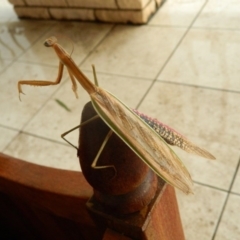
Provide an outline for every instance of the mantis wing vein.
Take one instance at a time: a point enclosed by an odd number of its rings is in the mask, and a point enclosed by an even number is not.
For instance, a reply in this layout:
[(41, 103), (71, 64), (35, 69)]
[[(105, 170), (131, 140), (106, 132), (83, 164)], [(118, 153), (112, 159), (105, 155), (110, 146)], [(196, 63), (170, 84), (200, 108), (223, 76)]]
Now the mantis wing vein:
[(179, 158), (160, 136), (143, 121), (129, 108), (114, 96), (106, 91), (98, 87), (96, 92), (90, 95), (92, 100), (93, 105), (98, 114), (113, 131), (154, 171), (154, 172), (170, 184), (178, 188), (184, 192), (187, 193), (191, 192), (192, 181), (189, 173)]

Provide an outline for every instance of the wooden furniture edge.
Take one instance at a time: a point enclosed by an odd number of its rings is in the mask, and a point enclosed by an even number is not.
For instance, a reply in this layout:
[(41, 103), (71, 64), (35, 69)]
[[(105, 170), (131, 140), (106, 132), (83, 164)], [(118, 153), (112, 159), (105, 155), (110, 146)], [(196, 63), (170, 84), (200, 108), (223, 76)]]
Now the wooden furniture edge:
[(92, 195), (93, 193), (92, 188), (86, 181), (82, 173), (80, 172), (65, 170), (51, 168), (31, 163), (0, 153), (0, 192), (3, 192), (16, 199), (20, 199), (26, 202), (30, 202), (30, 203), (54, 214), (55, 215), (79, 222), (88, 223), (92, 225), (93, 223), (87, 211), (85, 204)]

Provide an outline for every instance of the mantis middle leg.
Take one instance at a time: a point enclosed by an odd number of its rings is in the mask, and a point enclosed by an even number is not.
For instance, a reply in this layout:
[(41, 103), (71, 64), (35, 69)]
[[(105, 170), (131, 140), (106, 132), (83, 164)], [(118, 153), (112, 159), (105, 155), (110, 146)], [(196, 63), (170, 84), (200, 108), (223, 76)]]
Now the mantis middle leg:
[[(109, 130), (109, 131), (104, 140), (98, 151), (98, 152), (91, 165), (92, 168), (96, 169), (100, 169), (109, 168), (109, 167), (114, 169), (114, 170), (116, 174), (116, 170), (114, 165), (99, 166), (95, 166), (97, 165), (97, 162), (104, 148), (111, 136), (113, 132), (111, 131), (113, 130)], [(95, 115), (95, 116), (91, 118), (77, 126), (69, 130), (61, 135), (62, 139), (65, 140), (65, 141), (76, 149), (78, 150), (78, 147), (75, 146), (65, 138), (66, 135), (75, 130), (82, 127), (83, 126), (96, 119), (100, 117), (97, 115)]]

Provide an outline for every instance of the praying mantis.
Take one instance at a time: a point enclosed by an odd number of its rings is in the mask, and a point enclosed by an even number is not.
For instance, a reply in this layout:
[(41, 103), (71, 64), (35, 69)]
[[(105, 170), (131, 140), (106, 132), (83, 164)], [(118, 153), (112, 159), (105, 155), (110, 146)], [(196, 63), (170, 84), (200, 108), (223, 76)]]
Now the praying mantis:
[[(156, 120), (150, 118), (145, 115), (140, 113), (136, 110), (132, 110), (112, 94), (93, 83), (87, 78), (77, 66), (71, 57), (57, 41), (56, 37), (50, 37), (43, 42), (46, 47), (52, 47), (59, 59), (58, 75), (55, 81), (23, 80), (18, 82), (19, 99), (22, 92), (22, 85), (43, 86), (56, 85), (60, 83), (64, 67), (66, 67), (72, 83), (72, 90), (78, 99), (77, 90), (77, 80), (90, 96), (94, 108), (98, 115), (77, 127), (81, 127), (91, 121), (99, 117), (109, 126), (110, 130), (105, 139), (91, 166), (96, 169), (110, 167), (114, 168), (114, 166), (97, 166), (97, 162), (102, 150), (113, 132), (124, 141), (135, 154), (143, 161), (159, 176), (167, 182), (187, 194), (192, 192), (192, 180), (188, 171), (174, 151), (167, 144), (176, 145), (188, 152), (194, 153), (209, 159), (216, 159), (213, 155), (193, 144), (179, 133)], [(71, 130), (62, 135), (63, 137), (72, 130)]]

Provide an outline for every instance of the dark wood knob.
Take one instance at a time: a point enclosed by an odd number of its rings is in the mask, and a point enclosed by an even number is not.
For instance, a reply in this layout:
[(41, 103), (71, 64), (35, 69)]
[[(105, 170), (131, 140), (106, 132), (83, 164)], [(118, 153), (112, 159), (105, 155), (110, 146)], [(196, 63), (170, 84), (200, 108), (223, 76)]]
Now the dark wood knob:
[[(82, 171), (86, 179), (94, 189), (94, 197), (107, 208), (116, 211), (119, 213), (127, 213), (137, 211), (144, 207), (154, 196), (157, 186), (157, 177), (149, 168), (117, 135), (113, 133), (100, 155), (96, 166), (108, 166), (112, 165), (116, 168), (109, 167), (98, 169), (91, 168), (91, 165), (99, 150), (106, 136), (110, 130), (100, 117), (85, 125), (80, 129), (79, 144), (79, 149), (78, 154), (80, 161)], [(81, 124), (97, 114), (92, 106), (91, 101), (85, 105), (82, 114)]]

